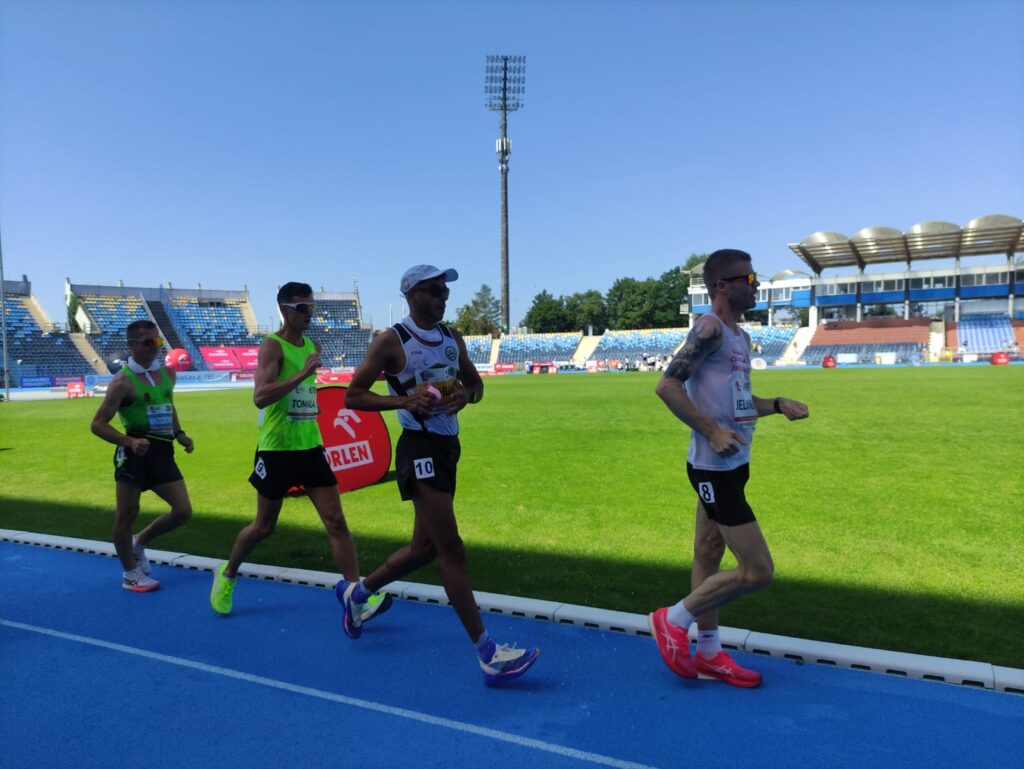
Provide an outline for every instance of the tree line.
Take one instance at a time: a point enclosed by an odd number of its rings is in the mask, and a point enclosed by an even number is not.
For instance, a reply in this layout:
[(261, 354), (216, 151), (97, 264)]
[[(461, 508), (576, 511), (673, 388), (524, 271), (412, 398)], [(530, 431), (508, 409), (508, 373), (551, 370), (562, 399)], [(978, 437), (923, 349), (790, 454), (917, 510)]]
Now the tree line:
[[(707, 254), (693, 254), (682, 266), (669, 269), (657, 278), (650, 277), (642, 280), (626, 277), (617, 279), (605, 295), (594, 289), (556, 297), (546, 290), (536, 295), (521, 324), (534, 333), (543, 333), (592, 330), (593, 334), (603, 334), (607, 329), (622, 330), (682, 327), (688, 325), (688, 316), (678, 314), (680, 304), (687, 301), (691, 269), (706, 260)], [(500, 332), (500, 300), (495, 297), (490, 287), (484, 284), (469, 303), (459, 308), (453, 325), (464, 334), (497, 336)]]

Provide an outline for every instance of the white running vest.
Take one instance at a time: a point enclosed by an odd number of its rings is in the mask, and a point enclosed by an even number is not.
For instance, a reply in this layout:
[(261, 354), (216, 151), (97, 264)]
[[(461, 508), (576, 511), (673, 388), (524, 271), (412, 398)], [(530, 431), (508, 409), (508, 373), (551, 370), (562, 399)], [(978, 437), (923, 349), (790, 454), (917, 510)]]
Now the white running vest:
[(446, 414), (447, 406), (455, 387), (459, 372), (459, 354), (457, 342), (449, 328), (440, 322), (436, 327), (442, 334), (440, 342), (433, 344), (421, 343), (404, 324), (398, 323), (391, 328), (399, 337), (405, 356), (405, 367), (398, 375), (385, 375), (389, 391), (393, 395), (408, 395), (432, 386), (441, 392), (442, 399), (430, 418), (421, 421), (408, 410), (402, 409), (397, 410), (398, 421), (404, 429), (428, 432), (441, 435), (454, 436), (459, 432), (457, 416)]
[(734, 469), (750, 462), (750, 445), (758, 416), (752, 394), (750, 378), (750, 339), (742, 329), (732, 330), (713, 313), (708, 315), (720, 324), (723, 336), (721, 347), (705, 359), (684, 384), (689, 398), (700, 412), (724, 428), (733, 430), (743, 436), (747, 441), (736, 454), (728, 457), (721, 457), (712, 448), (710, 442), (696, 431), (692, 431), (687, 460), (693, 467), (706, 470), (723, 471)]

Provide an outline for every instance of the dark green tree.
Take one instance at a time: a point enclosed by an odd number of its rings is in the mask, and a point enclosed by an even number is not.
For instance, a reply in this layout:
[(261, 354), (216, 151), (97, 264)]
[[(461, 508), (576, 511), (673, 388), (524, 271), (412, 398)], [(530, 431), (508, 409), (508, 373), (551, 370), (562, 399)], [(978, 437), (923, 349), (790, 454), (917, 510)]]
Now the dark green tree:
[(609, 290), (607, 296), (609, 328), (620, 330), (651, 328), (654, 320), (653, 291), (656, 282), (652, 277), (642, 281), (632, 278), (619, 278)]
[(671, 269), (662, 274), (655, 283), (651, 291), (650, 298), (653, 308), (653, 320), (652, 327), (682, 327), (688, 325), (688, 315), (680, 315), (679, 310), (680, 303), (688, 303), (689, 299), (688, 291), (690, 283), (689, 273), (684, 271), (685, 267)]
[(688, 278), (691, 271), (697, 266), (704, 263), (708, 259), (708, 254), (704, 253), (697, 254), (693, 253), (682, 266), (681, 270)]
[(601, 334), (608, 328), (608, 313), (605, 299), (599, 291), (591, 290), (583, 292), (578, 292), (562, 299), (571, 324), (570, 330), (582, 330), (585, 334), (588, 328), (592, 328), (595, 334)]
[(76, 333), (82, 331), (77, 321), (76, 316), (80, 303), (79, 297), (75, 294), (70, 294), (67, 305), (67, 323), (69, 332)]
[(531, 307), (520, 324), (526, 326), (532, 333), (546, 333), (568, 331), (573, 330), (573, 324), (566, 310), (564, 299), (554, 297), (546, 290), (535, 296)]
[(489, 286), (484, 284), (469, 303), (458, 309), (454, 326), (465, 335), (488, 335), (495, 336), (499, 335), (501, 309), (500, 302), (493, 294)]

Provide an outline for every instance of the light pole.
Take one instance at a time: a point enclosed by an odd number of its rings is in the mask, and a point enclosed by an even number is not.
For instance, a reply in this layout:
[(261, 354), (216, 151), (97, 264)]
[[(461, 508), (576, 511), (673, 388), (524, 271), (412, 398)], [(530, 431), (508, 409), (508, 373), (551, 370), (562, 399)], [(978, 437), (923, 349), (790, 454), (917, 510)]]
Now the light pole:
[(508, 199), (507, 177), (512, 143), (507, 136), (507, 114), (524, 106), (526, 70), (526, 56), (488, 55), (486, 61), (485, 88), (486, 106), (489, 110), (501, 112), (501, 135), (496, 144), (496, 150), (499, 157), (499, 169), (501, 176), (501, 316), (502, 330), (507, 333), (510, 329), (509, 312), (508, 224)]
[(10, 372), (8, 366), (7, 325), (6, 298), (4, 286), (4, 273), (3, 268), (2, 245), (0, 245), (0, 324), (2, 324), (2, 371), (4, 382), (4, 400), (9, 402), (10, 398), (10, 384), (9, 386)]

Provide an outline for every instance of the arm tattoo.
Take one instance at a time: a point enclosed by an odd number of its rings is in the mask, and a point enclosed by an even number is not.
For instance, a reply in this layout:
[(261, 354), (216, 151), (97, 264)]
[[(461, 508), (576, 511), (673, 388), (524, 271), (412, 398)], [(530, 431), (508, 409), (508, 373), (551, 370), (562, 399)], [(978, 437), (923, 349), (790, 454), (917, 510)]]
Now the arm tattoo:
[(703, 338), (701, 334), (705, 327), (694, 328), (687, 336), (683, 346), (675, 356), (665, 371), (664, 376), (674, 378), (682, 382), (686, 382), (707, 356), (716, 350), (720, 344), (721, 330), (718, 324), (714, 323), (710, 335)]

